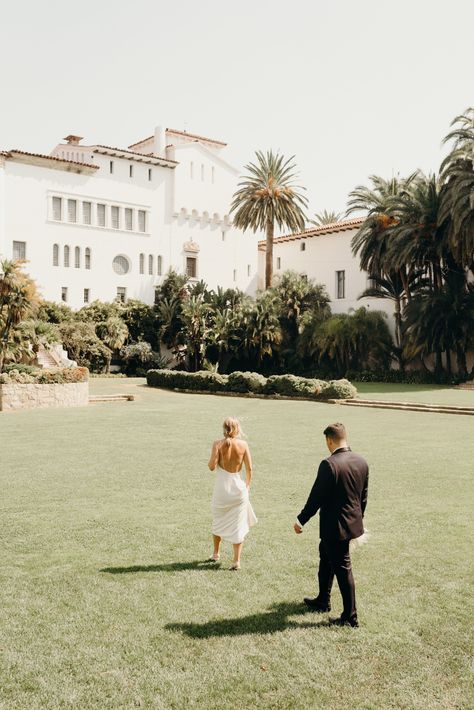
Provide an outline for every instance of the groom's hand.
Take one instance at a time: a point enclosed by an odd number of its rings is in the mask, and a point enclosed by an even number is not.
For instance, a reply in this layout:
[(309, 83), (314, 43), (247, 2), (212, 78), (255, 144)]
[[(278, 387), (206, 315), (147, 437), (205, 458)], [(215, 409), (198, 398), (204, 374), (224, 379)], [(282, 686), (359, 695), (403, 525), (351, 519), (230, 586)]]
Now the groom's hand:
[(299, 525), (296, 523), (294, 523), (294, 530), (296, 534), (300, 534), (303, 532), (303, 528)]

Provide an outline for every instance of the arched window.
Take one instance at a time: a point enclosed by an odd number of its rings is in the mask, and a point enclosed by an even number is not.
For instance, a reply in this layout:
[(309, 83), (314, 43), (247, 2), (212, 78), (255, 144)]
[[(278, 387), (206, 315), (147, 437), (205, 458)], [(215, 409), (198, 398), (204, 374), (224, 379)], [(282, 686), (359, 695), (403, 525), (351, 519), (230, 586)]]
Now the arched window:
[(59, 246), (58, 244), (54, 244), (53, 247), (53, 266), (59, 266)]
[(80, 247), (75, 247), (75, 268), (80, 268), (81, 263), (81, 252)]
[(153, 275), (154, 270), (153, 268), (153, 264), (154, 260), (153, 255), (149, 255), (148, 260), (148, 267), (149, 275)]
[(157, 260), (157, 275), (160, 276), (162, 275), (163, 257), (160, 255), (158, 255)]
[(145, 256), (142, 252), (139, 256), (139, 273), (143, 275), (145, 271)]
[(87, 247), (85, 250), (85, 269), (91, 269), (91, 249)]
[(64, 248), (64, 267), (69, 267), (70, 263), (70, 247), (66, 245)]

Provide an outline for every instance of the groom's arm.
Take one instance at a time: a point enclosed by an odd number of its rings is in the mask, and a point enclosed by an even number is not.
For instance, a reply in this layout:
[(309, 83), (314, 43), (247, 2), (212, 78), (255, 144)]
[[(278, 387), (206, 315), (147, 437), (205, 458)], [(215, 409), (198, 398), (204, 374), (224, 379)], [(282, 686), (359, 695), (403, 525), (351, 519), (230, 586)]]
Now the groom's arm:
[(320, 464), (316, 478), (306, 503), (304, 507), (297, 517), (297, 521), (302, 528), (317, 512), (321, 506), (330, 490), (333, 479), (332, 470), (327, 460), (323, 460)]

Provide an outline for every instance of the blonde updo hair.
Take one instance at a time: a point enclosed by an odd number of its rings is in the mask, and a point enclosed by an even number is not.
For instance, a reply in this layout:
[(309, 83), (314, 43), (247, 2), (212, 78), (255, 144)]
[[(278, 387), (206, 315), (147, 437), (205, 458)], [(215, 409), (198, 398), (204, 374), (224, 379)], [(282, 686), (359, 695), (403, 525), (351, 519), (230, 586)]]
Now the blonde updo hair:
[(223, 431), (224, 437), (228, 446), (231, 444), (231, 439), (236, 438), (243, 433), (241, 431), (240, 422), (235, 418), (231, 417), (227, 417), (223, 423)]

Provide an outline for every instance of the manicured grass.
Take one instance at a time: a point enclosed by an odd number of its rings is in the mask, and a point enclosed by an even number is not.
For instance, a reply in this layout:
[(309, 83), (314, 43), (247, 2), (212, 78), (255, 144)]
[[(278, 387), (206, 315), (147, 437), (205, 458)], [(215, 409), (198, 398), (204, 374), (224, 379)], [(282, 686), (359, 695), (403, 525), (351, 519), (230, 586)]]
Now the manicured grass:
[[(141, 380), (92, 380), (93, 393), (136, 392), (136, 402), (103, 403), (79, 409), (0, 414), (2, 514), (2, 558), (0, 596), (0, 708), (148, 708), (179, 709), (275, 708), (439, 709), (472, 708), (473, 700), (469, 663), (472, 652), (472, 511), (473, 423), (471, 417), (347, 408), (311, 402), (272, 401), (179, 394), (146, 388)], [(361, 629), (330, 629), (321, 618), (303, 611), (301, 597), (314, 594), (318, 527), (314, 519), (298, 538), (291, 527), (311, 487), (319, 458), (326, 456), (321, 431), (328, 422), (342, 419), (348, 427), (352, 446), (369, 458), (371, 473), (367, 524), (372, 540), (354, 556)], [(251, 497), (259, 520), (245, 546), (241, 573), (229, 573), (230, 546), (226, 546), (221, 568), (202, 563), (210, 551), (210, 499), (214, 477), (206, 468), (210, 442), (219, 435), (221, 421), (228, 413), (240, 417), (253, 452), (256, 473)], [(334, 616), (342, 610), (337, 587), (333, 596)]]

